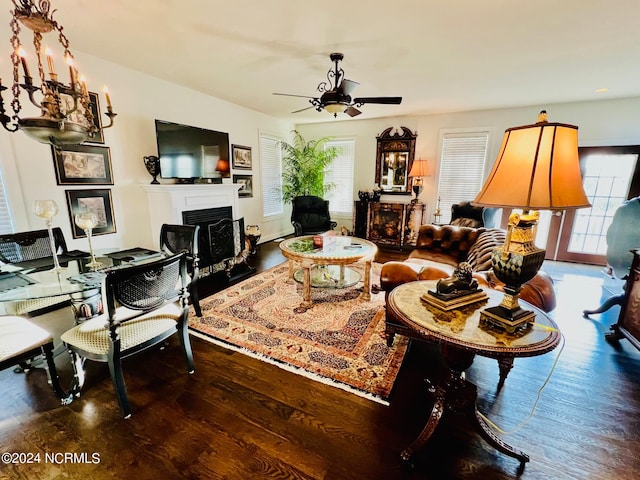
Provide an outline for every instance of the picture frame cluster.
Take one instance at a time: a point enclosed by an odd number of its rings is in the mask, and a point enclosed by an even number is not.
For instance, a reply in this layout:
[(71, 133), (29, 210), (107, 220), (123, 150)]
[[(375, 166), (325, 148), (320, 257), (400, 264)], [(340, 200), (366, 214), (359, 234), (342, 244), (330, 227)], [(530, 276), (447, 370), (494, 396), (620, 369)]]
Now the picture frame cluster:
[[(252, 151), (251, 147), (234, 144), (232, 144), (232, 169), (248, 170), (252, 170)], [(233, 183), (242, 185), (237, 193), (240, 198), (246, 198), (253, 197), (253, 176), (246, 174), (234, 174), (232, 179)]]
[[(51, 148), (55, 171), (57, 186), (101, 186), (114, 185), (110, 148), (105, 145), (100, 114), (99, 97), (97, 93), (89, 92), (90, 102), (89, 107), (93, 115), (93, 121), (97, 131), (82, 144), (78, 145), (70, 145)], [(65, 195), (73, 239), (86, 237), (85, 232), (76, 225), (74, 220), (75, 214), (81, 211), (92, 211), (98, 218), (98, 224), (92, 231), (92, 235), (102, 235), (116, 232), (111, 189), (107, 188), (91, 189), (65, 189)], [(87, 124), (81, 104), (71, 120), (83, 124)], [(67, 100), (70, 108), (74, 103), (70, 94)], [(65, 93), (60, 98), (65, 102)]]

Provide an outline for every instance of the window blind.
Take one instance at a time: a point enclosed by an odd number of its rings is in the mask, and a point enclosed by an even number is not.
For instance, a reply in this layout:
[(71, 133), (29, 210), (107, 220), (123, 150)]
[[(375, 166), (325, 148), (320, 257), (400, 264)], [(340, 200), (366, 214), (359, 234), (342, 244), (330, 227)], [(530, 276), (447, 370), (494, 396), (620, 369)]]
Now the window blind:
[(4, 183), (4, 179), (0, 170), (0, 234), (12, 233), (14, 232), (14, 228), (10, 210), (5, 191)]
[(456, 133), (444, 133), (442, 137), (440, 163), (440, 169), (438, 181), (438, 194), (442, 216), (441, 223), (449, 223), (451, 215), (451, 205), (464, 201), (473, 200), (483, 185), (483, 172), (486, 159), (489, 135), (489, 131), (471, 131)]
[(353, 195), (354, 173), (355, 151), (355, 139), (351, 138), (329, 140), (325, 145), (325, 149), (332, 147), (336, 147), (339, 151), (338, 155), (334, 160), (325, 170), (324, 175), (325, 183), (333, 183), (336, 187), (325, 196), (330, 202), (330, 211), (337, 213), (344, 213), (351, 214), (353, 210)]
[(281, 195), (282, 179), (282, 154), (280, 145), (281, 139), (270, 135), (260, 134), (260, 150), (261, 180), (263, 207), (263, 216), (266, 217), (281, 214), (283, 213), (283, 204)]

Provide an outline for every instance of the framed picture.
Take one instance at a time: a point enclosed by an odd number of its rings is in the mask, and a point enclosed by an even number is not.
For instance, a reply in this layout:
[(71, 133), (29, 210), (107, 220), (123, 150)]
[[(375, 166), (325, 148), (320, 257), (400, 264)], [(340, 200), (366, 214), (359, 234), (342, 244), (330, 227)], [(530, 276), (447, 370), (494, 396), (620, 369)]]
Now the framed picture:
[(252, 158), (251, 147), (244, 146), (232, 144), (232, 167), (239, 169), (252, 169)]
[[(99, 97), (97, 93), (89, 92), (90, 103), (89, 107), (93, 116), (93, 124), (99, 130), (85, 141), (91, 143), (105, 144), (103, 135), (99, 102)], [(69, 120), (87, 126), (87, 122), (84, 113), (84, 107), (79, 104), (77, 110), (69, 116)], [(61, 91), (60, 98), (62, 105), (64, 111), (72, 110), (74, 105), (73, 97)]]
[(116, 228), (113, 216), (113, 210), (111, 193), (111, 189), (97, 189), (93, 190), (65, 190), (73, 238), (83, 238), (86, 236), (84, 231), (76, 225), (74, 219), (76, 214), (85, 211), (89, 211), (95, 213), (98, 218), (98, 222), (96, 226), (92, 231), (92, 235), (102, 235), (116, 232)]
[(110, 149), (106, 147), (87, 145), (71, 145), (58, 148), (52, 146), (52, 153), (55, 165), (57, 185), (79, 185), (84, 184), (113, 185), (112, 171), (110, 155)]
[(253, 197), (253, 186), (252, 175), (237, 175), (233, 174), (233, 183), (242, 185), (238, 192), (239, 197)]

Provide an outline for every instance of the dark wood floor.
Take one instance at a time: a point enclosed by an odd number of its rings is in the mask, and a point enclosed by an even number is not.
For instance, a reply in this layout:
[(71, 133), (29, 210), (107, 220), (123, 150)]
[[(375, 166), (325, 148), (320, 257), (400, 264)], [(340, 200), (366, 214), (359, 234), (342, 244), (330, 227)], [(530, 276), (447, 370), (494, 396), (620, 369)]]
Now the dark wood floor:
[[(438, 378), (442, 369), (438, 347), (414, 342), (396, 382), (390, 407), (381, 405), (193, 338), (196, 374), (186, 375), (175, 338), (163, 351), (153, 351), (125, 362), (125, 375), (134, 413), (130, 420), (121, 419), (106, 366), (92, 363), (84, 395), (69, 406), (59, 406), (49, 391), (42, 370), (25, 375), (6, 370), (0, 373), (0, 452), (41, 453), (40, 463), (0, 466), (0, 478), (17, 479), (271, 479), (464, 479), (477, 480), (517, 478), (518, 462), (497, 452), (453, 416), (441, 424), (409, 470), (400, 460), (399, 452), (413, 440), (423, 426), (432, 402), (423, 378)], [(553, 274), (558, 292), (558, 307), (553, 314), (566, 338), (566, 346), (532, 416), (523, 427), (503, 438), (532, 457), (519, 479), (640, 479), (640, 354), (623, 340), (617, 348), (604, 341), (604, 334), (617, 315), (617, 308), (609, 314), (584, 320), (581, 309), (600, 304), (604, 277), (596, 267), (579, 268), (565, 264), (548, 264), (545, 268)], [(479, 386), (479, 409), (504, 430), (513, 430), (526, 419), (560, 350), (544, 356), (517, 360), (501, 393), (495, 393), (498, 371), (495, 360), (477, 358), (466, 377)], [(251, 260), (260, 271), (283, 261), (275, 242), (262, 245), (259, 258)], [(77, 463), (58, 455), (55, 462), (45, 462), (45, 453), (86, 455), (90, 462), (97, 453), (100, 463)], [(58, 358), (63, 376), (68, 379), (70, 373), (63, 356)], [(399, 255), (381, 255), (380, 261)]]

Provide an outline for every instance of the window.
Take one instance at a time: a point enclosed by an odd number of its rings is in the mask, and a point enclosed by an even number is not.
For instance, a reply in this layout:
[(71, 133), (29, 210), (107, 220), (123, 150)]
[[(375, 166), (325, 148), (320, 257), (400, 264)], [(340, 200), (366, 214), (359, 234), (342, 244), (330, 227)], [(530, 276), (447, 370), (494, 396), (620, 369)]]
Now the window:
[(0, 234), (13, 233), (14, 229), (11, 215), (8, 203), (5, 192), (4, 183), (4, 179), (0, 170)]
[(260, 151), (261, 179), (263, 206), (263, 216), (266, 217), (281, 214), (283, 213), (283, 204), (281, 196), (282, 178), (282, 154), (280, 144), (281, 139), (265, 134), (260, 134)]
[(329, 140), (325, 145), (325, 148), (335, 147), (339, 149), (339, 154), (324, 172), (325, 183), (332, 183), (336, 186), (331, 192), (327, 194), (327, 199), (330, 200), (330, 211), (337, 213), (346, 213), (351, 215), (353, 210), (353, 195), (354, 173), (355, 149), (355, 139), (351, 138)]
[(451, 215), (450, 206), (459, 202), (473, 200), (483, 185), (483, 174), (487, 151), (489, 131), (469, 131), (467, 132), (443, 133), (441, 143), (440, 169), (438, 181), (438, 195), (442, 216), (441, 223), (449, 223)]

